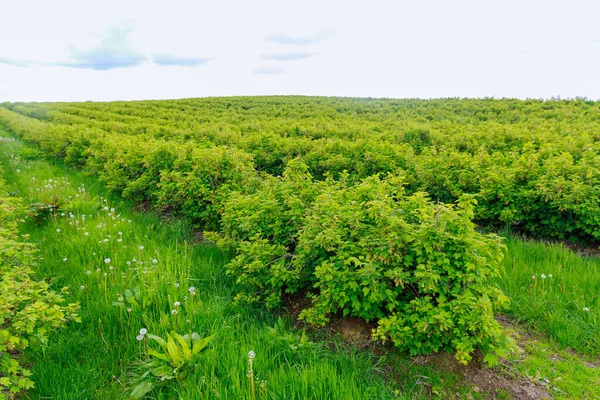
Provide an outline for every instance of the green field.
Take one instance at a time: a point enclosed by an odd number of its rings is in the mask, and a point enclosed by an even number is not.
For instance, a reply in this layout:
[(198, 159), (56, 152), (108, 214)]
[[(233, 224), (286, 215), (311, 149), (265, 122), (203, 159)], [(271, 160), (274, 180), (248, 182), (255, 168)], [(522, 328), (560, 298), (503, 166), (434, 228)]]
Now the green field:
[[(31, 276), (55, 291), (67, 286), (62, 304), (79, 303), (78, 322), (68, 318), (51, 327), (47, 343), (36, 343), (37, 332), (19, 331), (18, 318), (29, 315), (28, 298), (3, 300), (3, 327), (10, 336), (31, 340), (31, 346), (0, 338), (1, 377), (28, 377), (10, 367), (16, 359), (35, 383), (22, 396), (61, 399), (152, 398), (342, 399), (495, 398), (600, 398), (600, 258), (600, 103), (581, 100), (394, 100), (291, 97), (238, 98), (98, 103), (5, 103), (0, 106), (3, 220), (23, 235), (15, 243), (13, 231), (2, 231), (2, 259), (3, 294), (15, 290), (14, 274), (5, 274), (17, 264), (31, 265)], [(35, 243), (35, 259), (13, 259), (17, 243)], [(17, 390), (17, 384), (6, 379), (0, 385)]]

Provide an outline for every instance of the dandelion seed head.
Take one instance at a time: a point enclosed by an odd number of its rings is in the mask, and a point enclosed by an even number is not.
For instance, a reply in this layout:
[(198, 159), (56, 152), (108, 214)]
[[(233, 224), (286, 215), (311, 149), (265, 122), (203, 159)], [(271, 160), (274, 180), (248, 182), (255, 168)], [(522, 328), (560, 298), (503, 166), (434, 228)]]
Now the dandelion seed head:
[(147, 329), (145, 328), (141, 328), (139, 332), (140, 335), (146, 335), (147, 333)]
[(256, 355), (255, 356), (255, 352), (251, 350), (250, 352), (249, 350), (248, 357), (251, 361), (252, 360), (254, 359)]
[(139, 342), (140, 341), (144, 339), (144, 335), (143, 335), (139, 334), (141, 335), (136, 336), (136, 338)]
[(174, 304), (175, 307), (178, 307), (182, 304), (178, 301), (176, 301)]
[(109, 264), (111, 261), (111, 259), (109, 258), (105, 258), (104, 262), (107, 264)]

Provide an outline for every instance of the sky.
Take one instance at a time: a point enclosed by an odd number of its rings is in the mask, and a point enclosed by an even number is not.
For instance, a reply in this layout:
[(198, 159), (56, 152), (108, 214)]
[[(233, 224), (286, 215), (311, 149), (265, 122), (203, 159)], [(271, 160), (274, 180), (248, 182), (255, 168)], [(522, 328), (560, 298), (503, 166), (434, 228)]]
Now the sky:
[(352, 1), (322, 0), (284, 1), (170, 1), (104, 0), (100, 2), (52, 0), (0, 0), (0, 101), (96, 101), (179, 98), (240, 95), (309, 95), (406, 98), (471, 97), (549, 98), (554, 97), (600, 99), (600, 1), (505, 0), (451, 1)]

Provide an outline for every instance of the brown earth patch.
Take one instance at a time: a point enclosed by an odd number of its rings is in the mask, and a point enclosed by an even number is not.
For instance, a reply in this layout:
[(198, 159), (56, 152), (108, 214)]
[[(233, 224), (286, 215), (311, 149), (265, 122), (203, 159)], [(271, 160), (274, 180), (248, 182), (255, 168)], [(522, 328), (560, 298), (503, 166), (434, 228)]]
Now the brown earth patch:
[(135, 206), (135, 212), (142, 213), (146, 213), (152, 210), (152, 203), (148, 201), (145, 201)]
[(301, 311), (312, 306), (312, 302), (305, 294), (301, 293), (285, 294), (282, 300), (284, 308), (286, 309), (295, 324), (304, 326), (303, 322), (298, 320), (299, 315)]
[(191, 234), (191, 243), (201, 243), (205, 241), (206, 241), (202, 230), (196, 229), (192, 229)]
[(442, 353), (426, 357), (424, 364), (435, 366), (438, 369), (451, 372), (463, 377), (467, 383), (473, 385), (473, 393), (483, 393), (487, 394), (490, 400), (510, 398), (516, 400), (528, 400), (551, 399), (552, 397), (544, 387), (532, 383), (523, 379), (517, 379), (511, 376), (507, 375), (496, 369), (486, 367), (483, 363), (483, 355), (478, 351), (471, 362), (467, 365), (460, 364), (452, 355)]
[(372, 332), (375, 327), (375, 325), (356, 317), (348, 317), (341, 319), (333, 320), (330, 325), (330, 329), (341, 337), (345, 342), (358, 347), (363, 348), (368, 346), (374, 342), (372, 338)]

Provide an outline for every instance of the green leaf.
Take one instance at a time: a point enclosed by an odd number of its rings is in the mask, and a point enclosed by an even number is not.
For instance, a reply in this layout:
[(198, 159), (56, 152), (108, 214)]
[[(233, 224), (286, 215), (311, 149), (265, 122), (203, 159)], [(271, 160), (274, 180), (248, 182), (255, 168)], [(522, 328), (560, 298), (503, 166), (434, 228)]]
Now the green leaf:
[(195, 357), (197, 355), (207, 347), (210, 342), (214, 338), (214, 334), (205, 338), (197, 340), (193, 346), (192, 353)]
[(147, 351), (149, 355), (167, 362), (171, 363), (172, 359), (166, 354), (157, 352), (157, 351), (151, 349)]
[(135, 387), (132, 392), (130, 396), (135, 399), (140, 399), (145, 395), (151, 391), (153, 390), (153, 386), (151, 382), (147, 381), (144, 381)]
[(146, 336), (150, 339), (154, 340), (156, 342), (165, 350), (167, 350), (167, 343), (161, 337), (151, 334), (148, 333)]
[(192, 353), (188, 344), (185, 340), (185, 338), (174, 331), (171, 331), (171, 336), (176, 339), (179, 343), (181, 347), (181, 352), (182, 350), (184, 360), (188, 360), (192, 357)]
[(167, 377), (172, 375), (173, 371), (171, 367), (166, 365), (162, 365), (162, 366), (157, 367), (152, 370), (152, 374), (153, 374), (158, 377)]
[(489, 353), (484, 356), (484, 362), (485, 362), (491, 367), (498, 365), (499, 362), (498, 357), (496, 354), (492, 353)]
[(167, 335), (168, 339), (167, 340), (167, 350), (172, 359), (172, 365), (176, 367), (180, 367), (183, 363), (184, 360), (183, 355), (179, 349), (179, 348), (172, 337), (168, 334)]

